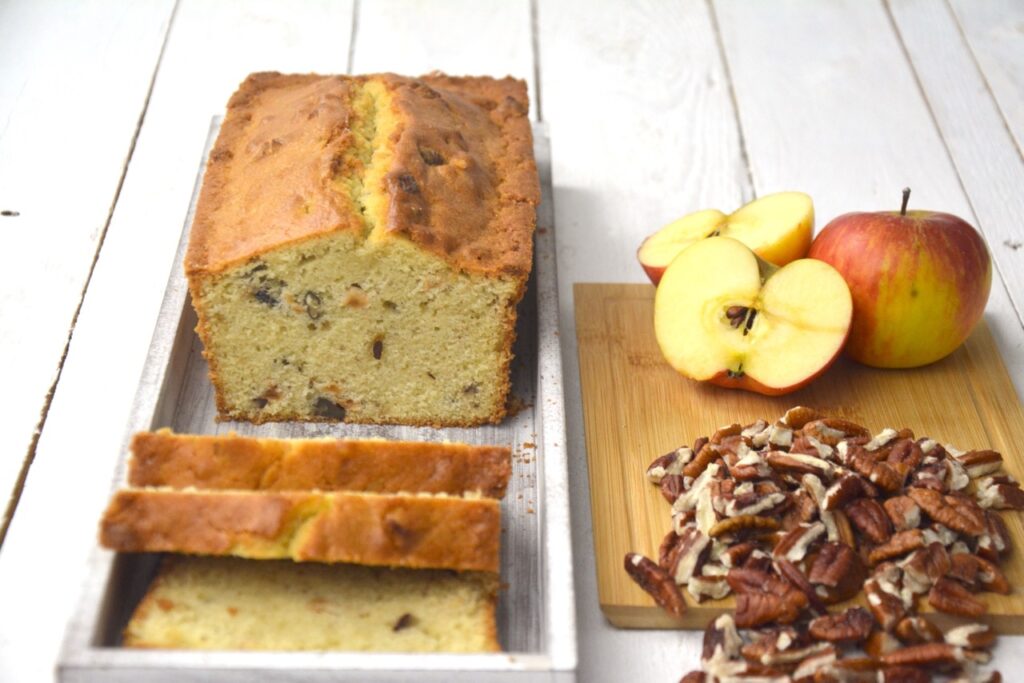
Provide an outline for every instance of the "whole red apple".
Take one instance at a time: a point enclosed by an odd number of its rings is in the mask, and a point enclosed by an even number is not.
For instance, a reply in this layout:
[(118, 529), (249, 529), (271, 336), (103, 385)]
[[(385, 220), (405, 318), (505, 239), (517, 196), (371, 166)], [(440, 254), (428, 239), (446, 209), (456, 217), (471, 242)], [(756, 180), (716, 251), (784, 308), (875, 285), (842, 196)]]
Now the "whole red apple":
[(807, 256), (831, 263), (846, 279), (853, 298), (854, 314), (847, 350), (851, 357), (867, 365), (888, 368), (907, 368), (929, 364), (948, 355), (963, 343), (983, 314), (991, 286), (991, 260), (983, 240), (975, 229), (955, 215), (931, 211), (906, 211), (910, 189), (906, 189), (901, 211), (848, 213), (831, 221), (814, 240)]

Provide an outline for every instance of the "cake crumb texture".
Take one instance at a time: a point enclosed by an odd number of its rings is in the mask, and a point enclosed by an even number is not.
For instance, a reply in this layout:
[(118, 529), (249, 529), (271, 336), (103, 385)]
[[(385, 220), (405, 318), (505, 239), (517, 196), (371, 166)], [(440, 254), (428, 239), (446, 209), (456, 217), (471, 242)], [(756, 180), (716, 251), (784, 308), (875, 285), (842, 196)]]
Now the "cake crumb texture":
[(532, 263), (532, 238), (539, 192), (524, 83), (515, 79), (456, 78), (435, 74), (413, 79), (389, 74), (355, 77), (264, 73), (251, 75), (232, 98), (206, 172), (186, 257), (186, 272), (222, 419), (343, 421), (448, 426), (496, 422), (505, 415), (516, 313)]
[(124, 630), (123, 641), (127, 647), (238, 650), (327, 650), (421, 652), (478, 652), (499, 651), (495, 618), (497, 575), (486, 573), (395, 569), (342, 565), (302, 564), (285, 561), (253, 561), (225, 558), (172, 556), (165, 558), (157, 577)]

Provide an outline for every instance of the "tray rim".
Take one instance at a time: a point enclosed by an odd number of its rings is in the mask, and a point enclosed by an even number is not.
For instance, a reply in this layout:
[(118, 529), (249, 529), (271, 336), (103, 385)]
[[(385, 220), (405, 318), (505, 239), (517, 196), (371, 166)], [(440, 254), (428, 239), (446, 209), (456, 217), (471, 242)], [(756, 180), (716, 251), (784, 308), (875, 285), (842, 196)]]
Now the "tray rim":
[[(549, 673), (559, 680), (574, 680), (577, 661), (574, 584), (569, 503), (564, 394), (561, 357), (549, 135), (546, 123), (532, 122), (534, 147), (542, 194), (534, 240), (534, 283), (537, 309), (536, 343), (537, 369), (534, 417), (537, 426), (539, 475), (537, 479), (540, 540), (542, 592), (541, 653), (507, 652), (482, 654), (140, 650), (96, 645), (93, 641), (103, 613), (102, 597), (111, 578), (116, 554), (95, 545), (88, 556), (86, 574), (74, 612), (68, 622), (57, 663), (57, 678), (63, 681), (89, 680), (95, 672), (157, 675), (163, 671), (249, 675), (257, 672), (298, 674), (297, 680), (343, 680), (354, 674), (377, 675), (420, 673), (422, 680), (451, 681), (462, 672), (482, 674), (490, 679), (538, 679), (538, 674)], [(112, 493), (123, 480), (129, 442), (134, 432), (152, 428), (161, 410), (176, 363), (184, 363), (178, 343), (189, 291), (181, 267), (209, 153), (223, 117), (213, 116), (193, 192), (136, 393), (120, 455), (109, 487)]]

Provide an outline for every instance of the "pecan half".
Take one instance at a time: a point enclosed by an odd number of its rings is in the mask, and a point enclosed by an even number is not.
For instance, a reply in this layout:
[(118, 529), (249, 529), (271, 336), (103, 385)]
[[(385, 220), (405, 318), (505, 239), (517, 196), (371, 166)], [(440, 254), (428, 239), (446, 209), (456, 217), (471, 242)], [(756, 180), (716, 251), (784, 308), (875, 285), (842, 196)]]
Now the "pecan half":
[(669, 474), (681, 474), (683, 467), (693, 458), (693, 451), (687, 447), (684, 446), (664, 454), (655, 459), (647, 468), (646, 473), (648, 480), (654, 484), (660, 484), (663, 478)]
[(968, 587), (972, 589), (976, 588), (980, 566), (976, 557), (972, 555), (964, 553), (959, 553), (951, 556), (950, 567), (947, 576), (958, 581)]
[(739, 436), (743, 430), (743, 428), (739, 423), (734, 423), (730, 425), (721, 427), (714, 432), (710, 438), (710, 443), (715, 444), (721, 444), (726, 437)]
[(891, 521), (895, 530), (899, 531), (912, 529), (920, 526), (921, 520), (921, 508), (913, 499), (907, 496), (897, 496), (887, 499), (883, 502), (883, 506)]
[(960, 654), (956, 647), (944, 642), (930, 642), (906, 647), (881, 655), (878, 659), (886, 666), (917, 666), (929, 668), (958, 663)]
[(905, 531), (897, 532), (883, 544), (877, 546), (868, 553), (868, 561), (873, 565), (889, 559), (899, 557), (919, 548), (925, 544), (924, 535), (918, 528)]
[(707, 443), (699, 450), (691, 461), (684, 466), (682, 473), (688, 477), (699, 477), (713, 462), (723, 457), (716, 444)]
[(732, 591), (724, 576), (707, 576), (703, 575), (699, 576), (696, 575), (691, 577), (687, 583), (687, 591), (699, 602), (703, 602), (704, 598), (715, 599), (722, 599)]
[(845, 508), (845, 512), (854, 526), (867, 538), (875, 544), (885, 543), (893, 533), (891, 522), (883, 506), (874, 499), (866, 498), (859, 498), (849, 503)]
[(806, 638), (802, 638), (796, 629), (791, 627), (779, 627), (766, 630), (760, 633), (760, 637), (742, 646), (740, 652), (743, 658), (752, 663), (770, 664), (764, 659), (769, 655), (793, 649), (794, 645), (798, 648), (806, 644)]
[(823, 479), (830, 479), (835, 471), (835, 465), (824, 459), (810, 455), (790, 452), (772, 451), (765, 456), (765, 460), (772, 469), (779, 472), (797, 475), (811, 474)]
[(877, 623), (886, 631), (892, 631), (899, 622), (907, 615), (902, 600), (897, 596), (884, 590), (877, 578), (873, 577), (864, 583), (864, 590), (867, 598), (868, 606), (874, 616)]
[(758, 547), (752, 542), (745, 542), (734, 545), (728, 547), (724, 550), (719, 559), (724, 566), (729, 568), (742, 566), (747, 557)]
[(924, 455), (919, 445), (909, 439), (897, 439), (890, 448), (887, 456), (886, 461), (905, 476), (915, 469), (922, 462)]
[(942, 641), (944, 636), (941, 630), (922, 616), (907, 616), (898, 623), (895, 629), (896, 636), (906, 644), (917, 644)]
[(981, 507), (985, 508), (1003, 510), (1009, 509), (1020, 510), (1024, 509), (1024, 492), (1017, 482), (1009, 480), (1005, 477), (985, 477), (978, 481), (977, 500)]
[(883, 631), (875, 630), (870, 633), (864, 646), (865, 653), (876, 660), (885, 654), (895, 651), (903, 647), (902, 643), (887, 631)]
[(741, 593), (736, 596), (736, 604), (735, 617), (737, 626), (741, 628), (752, 628), (774, 622), (785, 624), (791, 623), (797, 619), (803, 607), (807, 604), (806, 596), (801, 592), (793, 588), (790, 592), (780, 595), (764, 592)]
[(913, 499), (933, 520), (949, 528), (971, 536), (981, 535), (986, 529), (984, 512), (975, 502), (960, 494), (943, 494), (935, 490), (913, 487), (907, 490), (907, 495)]
[(969, 591), (960, 584), (947, 578), (943, 578), (935, 583), (928, 595), (928, 601), (931, 606), (940, 611), (961, 616), (976, 617), (983, 615), (986, 611), (985, 605), (974, 597)]
[(826, 604), (831, 604), (851, 598), (859, 591), (866, 575), (866, 568), (858, 555), (847, 544), (837, 543), (825, 543), (810, 563), (808, 580), (817, 587), (816, 592)]
[(835, 449), (830, 445), (823, 443), (814, 437), (807, 435), (799, 435), (793, 442), (789, 449), (790, 454), (801, 454), (813, 456), (823, 459), (835, 459)]
[(956, 458), (965, 468), (969, 476), (973, 479), (997, 472), (1002, 465), (1003, 459), (1000, 453), (992, 450), (975, 450), (964, 453)]
[(904, 573), (905, 586), (915, 594), (927, 592), (936, 581), (946, 575), (950, 571), (951, 565), (950, 555), (941, 543), (931, 543), (913, 552), (901, 565)]
[(884, 491), (890, 493), (897, 493), (903, 486), (904, 476), (888, 462), (876, 462), (871, 452), (859, 446), (851, 445), (847, 450), (847, 462), (851, 468)]
[(857, 545), (854, 533), (848, 517), (843, 511), (838, 510), (827, 514), (829, 514), (833, 517), (838, 536), (837, 541), (853, 548)]
[(669, 568), (672, 577), (676, 584), (685, 585), (699, 568), (701, 563), (706, 559), (709, 549), (710, 538), (697, 529), (690, 527), (685, 530), (675, 548)]
[(1000, 555), (1007, 553), (1011, 547), (1011, 539), (1008, 528), (999, 514), (987, 510), (985, 514), (986, 522), (986, 532), (978, 540), (978, 553), (993, 562), (998, 561)]
[(685, 481), (683, 475), (679, 474), (667, 474), (660, 480), (659, 487), (663, 496), (670, 504), (675, 502), (677, 498), (685, 492)]
[(769, 533), (779, 528), (779, 521), (773, 518), (754, 515), (740, 515), (723, 519), (714, 524), (709, 530), (708, 535), (713, 538), (732, 533), (743, 532), (758, 534)]
[(783, 425), (798, 430), (805, 426), (807, 423), (821, 418), (822, 416), (819, 412), (811, 408), (804, 406), (796, 406), (786, 411), (779, 421)]
[(845, 473), (837, 478), (826, 492), (822, 507), (826, 510), (838, 510), (854, 499), (869, 495), (868, 490), (864, 485), (866, 481), (858, 475), (853, 473)]
[(975, 623), (962, 625), (949, 630), (944, 636), (945, 642), (955, 646), (975, 649), (988, 648), (994, 644), (996, 639), (995, 631), (988, 625)]
[(897, 431), (891, 428), (885, 428), (879, 433), (873, 436), (864, 446), (865, 449), (869, 451), (876, 451), (887, 445), (894, 439), (898, 438), (899, 434)]
[(871, 615), (864, 609), (860, 607), (852, 607), (839, 614), (823, 615), (812, 620), (809, 625), (809, 633), (814, 638), (831, 642), (860, 643), (866, 639), (874, 626), (874, 621)]
[(646, 592), (654, 599), (657, 604), (673, 616), (679, 617), (686, 613), (686, 605), (679, 588), (668, 573), (648, 558), (636, 553), (627, 553), (623, 564), (630, 577)]
[(848, 438), (855, 437), (869, 436), (869, 430), (862, 426), (850, 421), (838, 418), (822, 418), (806, 422), (801, 429), (802, 434), (810, 436), (827, 445), (834, 446), (840, 441)]
[(979, 566), (979, 570), (977, 576), (979, 584), (984, 590), (1000, 594), (1007, 595), (1011, 593), (1011, 587), (1006, 577), (999, 567), (994, 563), (982, 557), (976, 556), (975, 559)]
[(675, 555), (677, 547), (682, 537), (673, 529), (669, 531), (663, 539), (659, 547), (658, 565), (664, 569), (669, 570), (675, 561)]
[(731, 659), (738, 656), (743, 643), (737, 631), (734, 619), (730, 614), (723, 614), (710, 622), (704, 631), (702, 657), (704, 661), (716, 659)]
[(803, 560), (811, 544), (826, 533), (825, 525), (820, 522), (816, 522), (812, 524), (799, 526), (786, 533), (775, 546), (772, 553), (775, 558), (784, 558), (792, 562), (797, 562)]
[(775, 566), (780, 575), (787, 580), (807, 597), (808, 603), (814, 611), (820, 614), (827, 613), (827, 610), (819, 596), (818, 596), (814, 587), (799, 569), (791, 562), (784, 558), (775, 559)]

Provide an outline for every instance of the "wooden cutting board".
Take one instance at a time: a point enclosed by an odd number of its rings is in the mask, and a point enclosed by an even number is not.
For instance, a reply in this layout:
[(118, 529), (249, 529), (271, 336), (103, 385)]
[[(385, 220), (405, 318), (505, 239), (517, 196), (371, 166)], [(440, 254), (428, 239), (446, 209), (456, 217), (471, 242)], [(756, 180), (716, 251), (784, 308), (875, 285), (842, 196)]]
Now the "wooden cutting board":
[[(940, 362), (914, 370), (877, 370), (841, 358), (823, 377), (796, 393), (776, 398), (699, 384), (677, 374), (663, 359), (653, 334), (653, 285), (575, 284), (574, 295), (599, 594), (602, 610), (611, 623), (619, 627), (704, 628), (710, 618), (733, 606), (732, 599), (697, 604), (686, 594), (690, 610), (681, 621), (668, 616), (624, 573), (623, 562), (626, 552), (639, 552), (656, 560), (659, 544), (671, 526), (669, 504), (645, 476), (646, 467), (657, 456), (735, 421), (745, 425), (760, 417), (772, 421), (794, 405), (814, 406), (829, 414), (854, 420), (876, 432), (885, 427), (910, 427), (919, 436), (928, 436), (963, 449), (992, 448), (1004, 454), (1005, 470), (1024, 480), (1024, 413), (986, 324), (981, 323), (962, 348)], [(1003, 633), (1024, 634), (1024, 514), (1004, 512), (1016, 548), (1002, 566), (1015, 590), (1011, 596), (983, 595), (990, 605), (987, 620)]]

